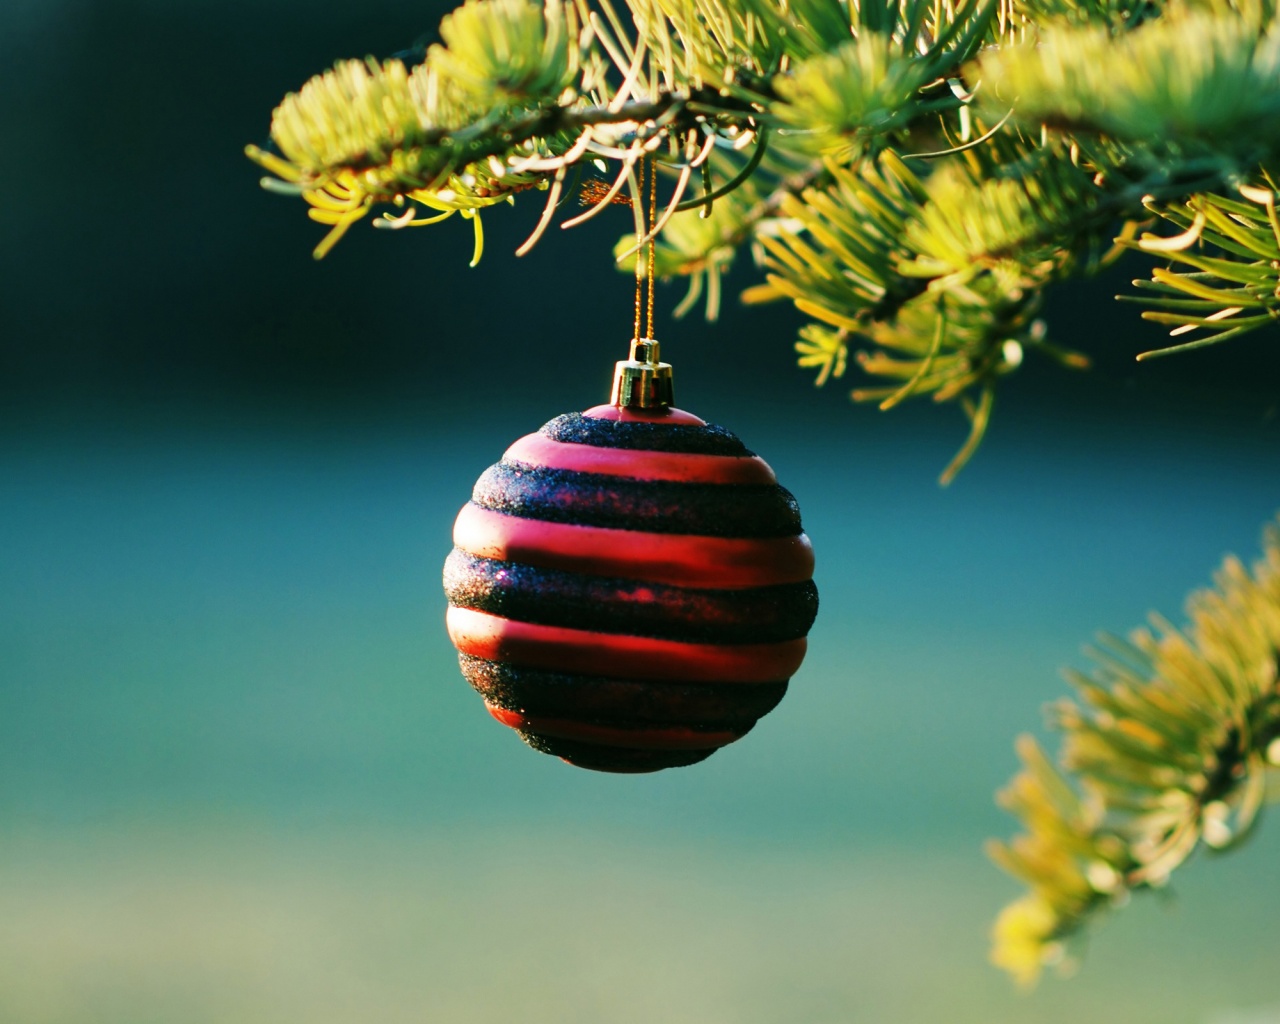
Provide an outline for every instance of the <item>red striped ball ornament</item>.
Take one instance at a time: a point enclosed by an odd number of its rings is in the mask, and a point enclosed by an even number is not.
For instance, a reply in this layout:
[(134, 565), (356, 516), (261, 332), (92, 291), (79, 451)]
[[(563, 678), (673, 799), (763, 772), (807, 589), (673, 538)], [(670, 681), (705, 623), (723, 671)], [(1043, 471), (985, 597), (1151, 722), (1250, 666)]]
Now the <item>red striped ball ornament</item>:
[(444, 567), (448, 630), (465, 676), (496, 720), (516, 730), (530, 746), (581, 767), (610, 772), (645, 772), (695, 763), (744, 735), (779, 702), (806, 652), (806, 636), (818, 609), (811, 548), (794, 497), (778, 484), (772, 469), (728, 431), (670, 406), (670, 366), (658, 362), (656, 341), (632, 342), (632, 359), (619, 364), (612, 404), (558, 417), (515, 443), (481, 476), (454, 524), (454, 547)]

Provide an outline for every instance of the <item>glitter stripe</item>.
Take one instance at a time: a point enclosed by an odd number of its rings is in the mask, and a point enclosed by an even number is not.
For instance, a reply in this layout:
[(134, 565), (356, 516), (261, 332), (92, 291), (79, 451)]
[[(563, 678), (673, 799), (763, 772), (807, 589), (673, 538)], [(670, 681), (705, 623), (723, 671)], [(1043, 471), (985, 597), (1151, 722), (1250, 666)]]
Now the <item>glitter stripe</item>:
[(771, 644), (700, 644), (525, 623), (465, 608), (449, 607), (446, 617), (447, 631), (461, 654), (564, 672), (613, 676), (632, 679), (666, 679), (699, 682), (776, 682), (788, 679), (803, 661), (807, 641), (803, 638)]
[(548, 522), (506, 515), (467, 503), (459, 513), (452, 536), (456, 547), (480, 557), (520, 562), (541, 567), (685, 586), (731, 589), (802, 582), (813, 577), (813, 550), (806, 535), (753, 539), (690, 536), (683, 534), (652, 534), (635, 531)]
[(584, 720), (627, 727), (676, 725), (743, 732), (778, 705), (788, 689), (788, 683), (691, 683), (683, 681), (625, 680), (612, 675), (581, 675), (540, 670), (462, 655), (458, 657), (464, 677), (487, 704), (533, 715)]
[(501, 723), (522, 732), (534, 733), (547, 737), (576, 740), (602, 746), (648, 750), (698, 750), (723, 747), (741, 737), (747, 731), (704, 731), (678, 727), (660, 728), (618, 728), (565, 719), (534, 716), (486, 705), (491, 715)]
[(557, 469), (638, 479), (713, 484), (775, 484), (776, 476), (766, 462), (757, 456), (708, 455), (695, 453), (663, 452), (604, 447), (562, 442), (536, 433), (520, 438), (504, 452), (503, 461), (514, 461)]

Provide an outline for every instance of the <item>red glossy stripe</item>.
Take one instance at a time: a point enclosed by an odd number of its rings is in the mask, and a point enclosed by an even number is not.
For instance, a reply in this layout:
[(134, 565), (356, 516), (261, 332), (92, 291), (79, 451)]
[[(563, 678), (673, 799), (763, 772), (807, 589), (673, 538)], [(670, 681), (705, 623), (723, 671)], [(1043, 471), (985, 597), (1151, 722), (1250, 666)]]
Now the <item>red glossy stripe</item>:
[(635, 729), (603, 726), (563, 719), (533, 716), (486, 705), (491, 715), (501, 723), (515, 729), (551, 737), (576, 740), (611, 747), (659, 750), (683, 750), (719, 748), (737, 740), (742, 734), (730, 731), (704, 732), (679, 727)]
[(635, 679), (736, 683), (774, 682), (788, 679), (799, 667), (806, 652), (806, 639), (763, 644), (712, 644), (684, 642), (541, 625), (517, 621), (466, 608), (450, 607), (445, 618), (451, 640), (461, 653), (490, 660), (573, 673)]
[(648, 410), (624, 408), (612, 405), (599, 405), (583, 411), (582, 415), (589, 418), (626, 422), (646, 422), (680, 426), (706, 426), (706, 421), (693, 414), (672, 407)]
[(805, 534), (771, 538), (724, 538), (652, 533), (542, 521), (503, 514), (468, 503), (460, 511), (453, 530), (454, 545), (476, 556), (520, 562), (541, 567), (684, 586), (731, 589), (799, 582), (811, 579), (814, 563), (812, 547)]
[(555, 469), (593, 473), (644, 480), (721, 484), (775, 484), (776, 476), (766, 462), (757, 456), (741, 457), (718, 455), (676, 453), (597, 447), (585, 444), (559, 442), (538, 434), (531, 434), (517, 440), (504, 454), (504, 459)]

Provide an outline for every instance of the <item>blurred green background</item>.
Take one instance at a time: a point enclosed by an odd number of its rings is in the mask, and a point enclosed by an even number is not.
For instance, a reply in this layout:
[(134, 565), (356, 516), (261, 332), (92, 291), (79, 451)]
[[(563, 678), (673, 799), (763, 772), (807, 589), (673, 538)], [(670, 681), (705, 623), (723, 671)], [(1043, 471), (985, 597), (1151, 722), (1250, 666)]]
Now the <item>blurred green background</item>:
[(1053, 336), (1098, 358), (1088, 375), (1031, 365), (1003, 387), (990, 440), (949, 491), (933, 481), (964, 435), (958, 412), (921, 405), (885, 415), (849, 405), (844, 383), (819, 391), (791, 364), (792, 312), (729, 307), (719, 324), (659, 318), (681, 405), (737, 431), (799, 497), (818, 555), (822, 611), (789, 697), (747, 739), (694, 768), (638, 777), (596, 776), (531, 752), (489, 718), (456, 671), (438, 579), (453, 517), (477, 475), (513, 440), (556, 414), (600, 402), (630, 330), (629, 282), (610, 268), (609, 248), (629, 218), (550, 235), (523, 261), (510, 255), (537, 218), (537, 200), (487, 215), (486, 260), (471, 270), (469, 224), (392, 235), (358, 225), (323, 264), (308, 255), (321, 233), (296, 203), (260, 192), (242, 145), (264, 140), (273, 104), (337, 57), (399, 51), (435, 28), (442, 5), (314, 0), (8, 0), (0, 11), (0, 655), (0, 1022), (49, 1022), (529, 1022), (706, 1024), (1127, 1021), (1169, 1024), (1264, 1024), (1280, 1020), (1273, 921), (1280, 906), (1272, 823), (1243, 851), (1177, 878), (1175, 899), (1136, 901), (1092, 940), (1081, 976), (1022, 996), (985, 963), (988, 922), (1016, 889), (984, 861), (981, 840), (1012, 829), (991, 798), (1015, 768), (1011, 744), (1065, 688), (1056, 674), (1096, 629), (1128, 630), (1153, 606), (1172, 616), (1229, 549), (1252, 558), (1260, 527), (1280, 507), (1275, 336), (1137, 368), (1131, 357), (1160, 337), (1110, 301), (1127, 272), (1055, 294), (1047, 313)]

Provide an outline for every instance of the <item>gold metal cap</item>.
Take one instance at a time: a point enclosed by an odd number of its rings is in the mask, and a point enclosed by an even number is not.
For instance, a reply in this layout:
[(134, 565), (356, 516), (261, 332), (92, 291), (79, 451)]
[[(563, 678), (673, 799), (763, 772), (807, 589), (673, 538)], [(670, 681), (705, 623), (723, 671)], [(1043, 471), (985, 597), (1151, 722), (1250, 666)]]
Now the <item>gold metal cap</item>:
[(626, 408), (650, 409), (670, 407), (673, 403), (672, 365), (659, 361), (659, 343), (652, 339), (632, 339), (631, 344), (630, 359), (616, 363), (610, 404)]

